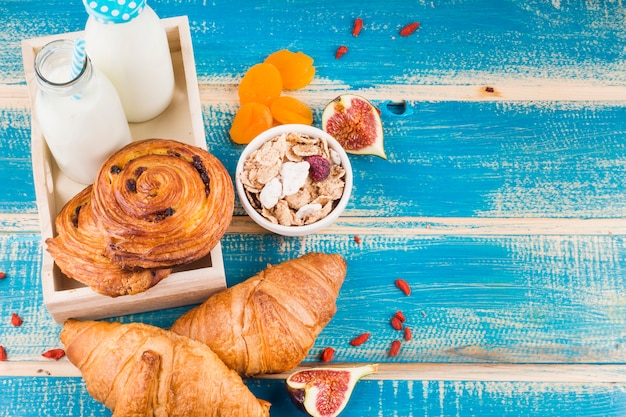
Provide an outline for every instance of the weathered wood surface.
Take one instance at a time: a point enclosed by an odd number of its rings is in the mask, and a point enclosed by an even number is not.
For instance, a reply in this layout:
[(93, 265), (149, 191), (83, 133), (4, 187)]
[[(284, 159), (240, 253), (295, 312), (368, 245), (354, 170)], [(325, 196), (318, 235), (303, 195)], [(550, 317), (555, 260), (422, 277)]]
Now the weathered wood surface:
[[(314, 57), (318, 73), (312, 85), (294, 94), (314, 107), (317, 126), (324, 105), (338, 94), (354, 91), (373, 100), (382, 110), (388, 161), (373, 157), (351, 157), (356, 177), (352, 201), (336, 225), (317, 235), (300, 238), (283, 238), (265, 233), (249, 221), (240, 206), (222, 246), (229, 286), (274, 263), (314, 250), (343, 253), (349, 263), (348, 277), (338, 300), (339, 312), (320, 336), (304, 365), (315, 365), (321, 348), (335, 346), (337, 362), (381, 362), (381, 373), (360, 382), (344, 416), (623, 416), (626, 410), (626, 10), (620, 1), (575, 2), (522, 0), (442, 2), (324, 2), (273, 0), (264, 2), (156, 0), (149, 2), (161, 17), (189, 15), (208, 145), (233, 174), (241, 148), (231, 143), (226, 132), (237, 108), (236, 86), (245, 69), (281, 47), (303, 51)], [(111, 413), (89, 397), (78, 373), (67, 361), (44, 361), (41, 352), (60, 345), (57, 326), (43, 306), (39, 276), (41, 248), (30, 158), (30, 104), (23, 74), (20, 39), (83, 29), (85, 17), (80, 0), (53, 5), (32, 0), (0, 3), (0, 269), (8, 275), (0, 284), (0, 339), (10, 359), (0, 365), (0, 416), (63, 415), (99, 416)], [(279, 376), (247, 381), (254, 393), (273, 402), (272, 416), (296, 415)], [(388, 325), (389, 316), (402, 308), (415, 336), (393, 360), (385, 355), (390, 341), (398, 336)], [(168, 327), (187, 307), (115, 318), (125, 322), (138, 321)], [(363, 331), (373, 332), (372, 340), (359, 348), (348, 347), (349, 337)], [(423, 25), (411, 38), (398, 37), (398, 28), (415, 19)], [(392, 285), (397, 276), (411, 282), (413, 294), (407, 298)], [(354, 17), (362, 17), (366, 25), (358, 39), (349, 34)], [(25, 324), (17, 329), (9, 323), (12, 312), (22, 315)], [(351, 49), (341, 60), (335, 60), (334, 50), (343, 43)], [(392, 112), (404, 100), (407, 108), (403, 115)]]

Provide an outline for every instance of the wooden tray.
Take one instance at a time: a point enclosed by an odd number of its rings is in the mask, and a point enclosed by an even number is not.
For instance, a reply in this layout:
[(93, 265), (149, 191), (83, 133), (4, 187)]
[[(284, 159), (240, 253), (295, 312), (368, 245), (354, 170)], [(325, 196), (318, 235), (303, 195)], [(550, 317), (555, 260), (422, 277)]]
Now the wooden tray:
[[(170, 276), (146, 292), (136, 295), (113, 298), (101, 295), (61, 273), (42, 243), (43, 248), (42, 271), (42, 283), (44, 303), (55, 321), (61, 323), (70, 317), (80, 319), (98, 319), (193, 304), (202, 302), (212, 293), (227, 286), (220, 243), (205, 258), (183, 267), (176, 268)], [(175, 73), (176, 89), (173, 102), (165, 112), (156, 118), (147, 122), (129, 124), (133, 140), (155, 137), (178, 140), (207, 149), (188, 18), (183, 16), (161, 20), (168, 38)], [(57, 168), (39, 128), (36, 115), (33, 106), (32, 117), (32, 161), (36, 196), (43, 242), (54, 235), (55, 217), (66, 202), (84, 187), (64, 176)], [(22, 40), (22, 52), (26, 78), (32, 103), (38, 89), (34, 74), (34, 61), (36, 53), (43, 46), (54, 39), (72, 39), (80, 36), (83, 32), (73, 32), (51, 36)]]

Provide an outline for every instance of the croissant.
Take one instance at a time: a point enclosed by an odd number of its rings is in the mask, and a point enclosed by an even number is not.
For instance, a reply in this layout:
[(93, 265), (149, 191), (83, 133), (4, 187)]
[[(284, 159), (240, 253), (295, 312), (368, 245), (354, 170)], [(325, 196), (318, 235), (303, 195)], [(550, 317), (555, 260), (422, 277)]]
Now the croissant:
[(213, 295), (203, 303), (184, 314), (171, 327), (172, 331), (207, 344), (224, 362), (228, 367), (246, 376), (285, 372), (294, 368), (305, 358), (319, 333), (329, 322), (336, 312), (336, 299), (346, 274), (346, 262), (339, 254), (309, 253), (268, 268), (245, 281)]
[(92, 186), (88, 186), (71, 199), (62, 209), (55, 221), (57, 236), (46, 239), (47, 249), (54, 259), (56, 264), (63, 273), (87, 285), (99, 293), (113, 297), (142, 292), (155, 285), (170, 274), (172, 268), (158, 269), (122, 269), (109, 258), (105, 254), (109, 239), (107, 234), (95, 223), (91, 211), (91, 194)]
[(248, 389), (238, 374), (228, 368), (206, 345), (157, 327), (138, 323), (126, 324), (111, 322), (81, 321), (70, 319), (65, 323), (60, 335), (68, 358), (81, 372), (90, 395), (113, 411), (113, 417), (160, 416), (183, 417), (204, 416), (239, 416), (246, 417), (269, 416), (270, 403), (256, 398)]
[(226, 169), (216, 157), (203, 149), (177, 141), (162, 139), (147, 139), (129, 144), (109, 157), (100, 168), (93, 185), (92, 211), (97, 223), (111, 236), (106, 255), (123, 268), (163, 268), (191, 262), (203, 258), (213, 249), (225, 232), (231, 220), (234, 206), (234, 190), (232, 181)]

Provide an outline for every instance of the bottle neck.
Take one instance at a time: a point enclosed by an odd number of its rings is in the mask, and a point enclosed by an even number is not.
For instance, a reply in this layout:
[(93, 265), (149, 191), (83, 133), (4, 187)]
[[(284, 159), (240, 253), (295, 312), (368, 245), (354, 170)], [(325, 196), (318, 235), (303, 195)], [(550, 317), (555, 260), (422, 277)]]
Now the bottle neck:
[(82, 0), (88, 14), (98, 22), (104, 24), (121, 24), (130, 22), (142, 13), (146, 6), (146, 0), (127, 0), (123, 1), (113, 0)]
[(69, 40), (58, 40), (46, 44), (36, 55), (34, 66), (36, 79), (40, 88), (44, 93), (59, 96), (75, 95), (81, 92), (92, 77), (93, 71), (91, 60), (86, 55), (81, 71), (74, 77), (71, 72), (73, 48), (73, 42)]

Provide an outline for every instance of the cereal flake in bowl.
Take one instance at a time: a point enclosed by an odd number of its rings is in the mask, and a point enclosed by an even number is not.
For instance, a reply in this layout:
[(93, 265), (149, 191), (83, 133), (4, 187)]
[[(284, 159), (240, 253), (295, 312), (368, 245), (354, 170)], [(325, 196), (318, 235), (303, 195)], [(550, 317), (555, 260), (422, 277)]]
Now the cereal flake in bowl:
[(352, 187), (352, 170), (347, 154), (334, 138), (322, 130), (311, 126), (290, 124), (274, 127), (262, 133), (246, 146), (240, 157), (236, 171), (236, 186), (239, 197), (246, 212), (256, 223), (268, 230), (281, 235), (290, 236), (300, 236), (318, 231), (333, 223), (345, 208), (349, 199)]

